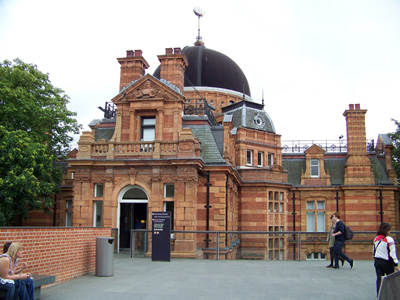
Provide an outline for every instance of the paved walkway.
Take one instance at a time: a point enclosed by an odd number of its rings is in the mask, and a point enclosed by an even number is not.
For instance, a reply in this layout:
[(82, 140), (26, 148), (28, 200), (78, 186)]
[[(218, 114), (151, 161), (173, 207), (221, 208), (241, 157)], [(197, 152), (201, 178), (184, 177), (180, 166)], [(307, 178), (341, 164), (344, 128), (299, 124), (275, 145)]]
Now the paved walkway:
[(79, 300), (138, 299), (142, 300), (197, 299), (239, 300), (264, 299), (336, 299), (363, 300), (376, 299), (375, 288), (375, 270), (372, 261), (355, 261), (355, 268), (351, 270), (347, 263), (339, 270), (326, 269), (327, 261), (225, 261), (182, 259), (174, 259), (169, 262), (153, 262), (147, 258), (132, 258), (127, 254), (115, 254), (114, 259), (114, 277), (97, 277), (91, 274), (58, 285), (43, 289), (41, 300)]

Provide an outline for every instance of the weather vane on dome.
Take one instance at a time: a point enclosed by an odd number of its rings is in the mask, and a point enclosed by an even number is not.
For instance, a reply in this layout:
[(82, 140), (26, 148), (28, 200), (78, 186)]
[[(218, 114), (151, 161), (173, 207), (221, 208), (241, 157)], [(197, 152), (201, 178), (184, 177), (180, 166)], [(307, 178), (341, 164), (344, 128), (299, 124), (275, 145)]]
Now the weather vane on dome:
[(200, 46), (204, 44), (203, 40), (202, 42), (202, 37), (200, 35), (200, 18), (206, 13), (204, 12), (203, 12), (201, 8), (197, 7), (196, 6), (193, 10), (196, 16), (198, 16), (198, 35), (195, 44), (196, 46)]

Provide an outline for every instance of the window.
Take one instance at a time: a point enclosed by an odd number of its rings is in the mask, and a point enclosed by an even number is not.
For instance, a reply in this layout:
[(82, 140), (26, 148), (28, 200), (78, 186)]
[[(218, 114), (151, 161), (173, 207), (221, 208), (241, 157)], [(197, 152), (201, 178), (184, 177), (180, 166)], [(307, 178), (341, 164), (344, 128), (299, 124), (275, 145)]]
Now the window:
[(142, 117), (141, 122), (141, 140), (144, 141), (154, 141), (155, 139), (155, 129), (156, 121), (155, 117)]
[(96, 227), (102, 227), (102, 216), (103, 202), (101, 201), (94, 201), (93, 203), (94, 207), (93, 212), (94, 210), (93, 222), (93, 226)]
[(252, 165), (252, 161), (253, 151), (251, 150), (247, 150), (247, 165)]
[(94, 186), (94, 197), (103, 197), (103, 184), (101, 183), (96, 183)]
[(274, 154), (270, 153), (268, 155), (268, 165), (269, 167), (273, 166), (273, 155)]
[(308, 253), (306, 256), (306, 260), (326, 260), (326, 254), (318, 252), (314, 252), (312, 253)]
[(168, 183), (164, 184), (164, 197), (167, 198), (173, 198), (174, 196), (174, 184), (172, 183)]
[(265, 153), (261, 152), (258, 152), (258, 166), (262, 167), (263, 165), (263, 154)]
[(319, 167), (320, 169), (319, 164), (319, 160), (317, 159), (311, 159), (310, 163), (311, 177), (318, 177), (320, 176)]
[(164, 211), (168, 211), (171, 212), (171, 230), (174, 230), (174, 202), (170, 201), (166, 202), (164, 202)]
[(72, 200), (67, 200), (66, 203), (66, 217), (65, 226), (70, 227), (68, 226), (72, 226)]
[(306, 212), (307, 220), (307, 232), (324, 232), (325, 230), (325, 202), (323, 201), (307, 201), (306, 206), (307, 214)]

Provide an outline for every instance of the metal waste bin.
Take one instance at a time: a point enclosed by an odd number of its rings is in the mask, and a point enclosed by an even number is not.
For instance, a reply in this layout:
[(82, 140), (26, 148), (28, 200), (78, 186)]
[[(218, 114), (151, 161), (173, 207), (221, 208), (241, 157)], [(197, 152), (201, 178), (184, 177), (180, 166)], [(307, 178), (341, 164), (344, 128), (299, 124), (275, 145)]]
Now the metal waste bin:
[(110, 237), (96, 237), (96, 265), (95, 276), (114, 276), (114, 265), (113, 261), (114, 251), (114, 238)]

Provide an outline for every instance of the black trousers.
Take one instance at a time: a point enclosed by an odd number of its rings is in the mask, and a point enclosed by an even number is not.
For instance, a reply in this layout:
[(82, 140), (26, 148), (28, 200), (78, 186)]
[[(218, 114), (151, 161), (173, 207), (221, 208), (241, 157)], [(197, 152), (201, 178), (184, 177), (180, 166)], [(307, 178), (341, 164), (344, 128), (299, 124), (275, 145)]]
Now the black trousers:
[[(331, 261), (330, 265), (333, 266), (334, 264), (334, 247), (330, 247), (330, 255)], [(340, 256), (339, 257), (339, 258), (343, 265), (344, 259), (344, 258)]]
[(376, 284), (377, 294), (378, 296), (379, 292), (381, 283), (381, 277), (385, 275), (390, 275), (388, 274), (394, 273), (394, 267), (393, 262), (392, 262), (388, 260), (377, 258), (375, 258), (375, 260), (374, 264), (376, 272), (377, 278)]

